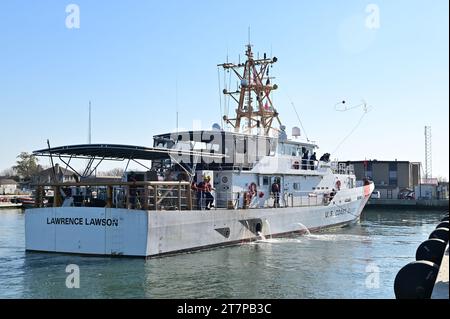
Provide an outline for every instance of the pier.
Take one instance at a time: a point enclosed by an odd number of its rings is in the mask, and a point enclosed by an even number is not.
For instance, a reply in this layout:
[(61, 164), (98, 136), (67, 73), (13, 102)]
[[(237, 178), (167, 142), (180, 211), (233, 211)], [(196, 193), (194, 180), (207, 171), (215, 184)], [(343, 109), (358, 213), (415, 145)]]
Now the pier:
[(446, 250), (441, 263), (438, 275), (436, 280), (431, 298), (434, 299), (449, 299), (449, 247), (447, 244)]
[(429, 209), (440, 209), (438, 208), (448, 209), (449, 205), (449, 199), (423, 199), (419, 200), (409, 199), (370, 199), (367, 205), (367, 208), (398, 208)]
[(416, 252), (416, 261), (411, 262), (403, 267), (397, 274), (394, 283), (394, 290), (397, 299), (449, 299), (448, 270), (449, 266), (448, 251), (449, 230), (448, 225), (448, 211), (444, 213), (440, 222), (431, 233), (427, 240), (421, 243)]
[(17, 200), (28, 198), (29, 198), (29, 196), (23, 195), (1, 195), (0, 198), (0, 209), (18, 209), (22, 208), (23, 204)]

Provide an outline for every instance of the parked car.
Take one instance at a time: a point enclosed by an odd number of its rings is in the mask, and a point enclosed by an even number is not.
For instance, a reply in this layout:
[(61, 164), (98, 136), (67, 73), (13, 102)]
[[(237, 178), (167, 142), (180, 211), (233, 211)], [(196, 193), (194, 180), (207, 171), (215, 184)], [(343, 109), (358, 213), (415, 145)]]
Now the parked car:
[(415, 199), (415, 194), (413, 190), (409, 189), (402, 189), (398, 194), (398, 199)]
[(369, 198), (374, 199), (380, 199), (381, 197), (381, 195), (379, 191), (374, 191), (371, 195), (371, 197)]

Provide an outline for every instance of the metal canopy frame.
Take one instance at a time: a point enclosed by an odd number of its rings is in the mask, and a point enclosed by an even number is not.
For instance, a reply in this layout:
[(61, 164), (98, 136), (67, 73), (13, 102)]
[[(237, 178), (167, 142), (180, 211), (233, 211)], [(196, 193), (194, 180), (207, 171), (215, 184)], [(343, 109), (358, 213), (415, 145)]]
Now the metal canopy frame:
[[(169, 159), (173, 160), (173, 155), (196, 156), (207, 158), (223, 159), (226, 155), (192, 151), (174, 149), (152, 148), (129, 145), (107, 144), (82, 144), (80, 145), (73, 145), (50, 148), (34, 151), (33, 155), (39, 157), (49, 157), (58, 156), (59, 160), (63, 163), (81, 178), (90, 177), (93, 173), (103, 161), (132, 161), (147, 169), (151, 168), (141, 163), (142, 160), (150, 160), (148, 161)], [(72, 159), (76, 159), (89, 160), (82, 174), (76, 171), (70, 164)], [(96, 159), (99, 162), (94, 166)]]
[(133, 160), (151, 160), (170, 159), (170, 155), (178, 155), (193, 156), (198, 155), (207, 158), (223, 158), (225, 155), (206, 152), (191, 151), (175, 149), (157, 148), (153, 148), (129, 145), (105, 144), (83, 144), (81, 145), (74, 145), (51, 148), (34, 151), (32, 155), (44, 157), (57, 156), (61, 158), (71, 158), (92, 160), (94, 158), (100, 158), (103, 160), (111, 160), (122, 161), (130, 159)]

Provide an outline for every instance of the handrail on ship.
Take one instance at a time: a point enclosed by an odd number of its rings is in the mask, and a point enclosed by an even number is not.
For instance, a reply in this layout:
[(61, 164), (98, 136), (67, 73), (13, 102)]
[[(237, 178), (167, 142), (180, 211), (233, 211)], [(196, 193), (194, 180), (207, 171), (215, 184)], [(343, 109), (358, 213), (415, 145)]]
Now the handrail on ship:
[[(152, 182), (78, 182), (43, 184), (36, 185), (36, 207), (66, 207), (64, 206), (119, 208), (134, 210), (182, 210), (205, 209), (206, 205), (206, 199), (201, 192), (192, 190), (189, 182), (154, 181)], [(240, 209), (273, 208), (275, 203), (271, 204), (275, 200), (276, 194), (271, 193), (269, 198), (254, 197), (248, 200), (245, 191), (237, 192), (222, 192), (214, 191), (215, 205), (214, 209), (220, 208), (225, 209)], [(327, 206), (331, 200), (326, 192), (293, 191), (279, 193), (281, 207)], [(44, 199), (49, 197), (45, 195), (47, 190), (53, 190), (53, 202), (46, 203)]]
[(350, 175), (354, 175), (355, 174), (354, 165), (352, 164), (341, 163), (336, 161), (334, 161), (330, 164), (333, 175), (334, 174)]
[(53, 201), (49, 206), (57, 207), (69, 206), (119, 208), (143, 210), (161, 210), (165, 209), (178, 210), (192, 210), (192, 193), (190, 190), (191, 186), (189, 182), (162, 181), (142, 182), (79, 182), (40, 184), (36, 185), (36, 193), (35, 208), (45, 207), (46, 190), (53, 190)]
[[(302, 191), (284, 192), (277, 195), (277, 194), (271, 192), (269, 198), (266, 197), (260, 198), (258, 194), (249, 199), (246, 195), (249, 194), (245, 191), (238, 192), (215, 192), (215, 203), (216, 201), (215, 209), (219, 208), (238, 209), (275, 208), (275, 200), (276, 196), (279, 196), (280, 207), (286, 208), (289, 207), (300, 207), (323, 206), (329, 205), (333, 197), (329, 196), (329, 192), (314, 192)], [(206, 198), (200, 198), (200, 202), (197, 202), (197, 206), (205, 207)]]

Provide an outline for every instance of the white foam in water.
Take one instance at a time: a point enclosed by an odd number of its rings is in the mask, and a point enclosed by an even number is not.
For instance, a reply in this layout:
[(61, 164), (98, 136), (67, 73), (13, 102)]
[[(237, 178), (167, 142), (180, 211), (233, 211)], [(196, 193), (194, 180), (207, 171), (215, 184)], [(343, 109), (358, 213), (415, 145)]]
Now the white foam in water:
[(324, 241), (358, 241), (360, 241), (358, 242), (370, 240), (368, 236), (357, 235), (341, 234), (311, 234), (307, 236), (308, 239)]
[(294, 243), (302, 243), (303, 241), (299, 238), (268, 238), (264, 239), (260, 239), (255, 242), (248, 243), (251, 244), (258, 244), (262, 243), (273, 244)]
[(302, 229), (306, 230), (306, 235), (311, 235), (311, 234), (308, 228), (303, 224), (299, 222), (300, 223), (296, 223), (302, 227)]
[(266, 241), (266, 237), (261, 233), (263, 232), (257, 232), (257, 234), (261, 239), (262, 241)]
[(267, 223), (270, 238), (272, 238), (272, 236), (271, 227), (269, 222), (266, 218), (265, 221), (266, 225)]

